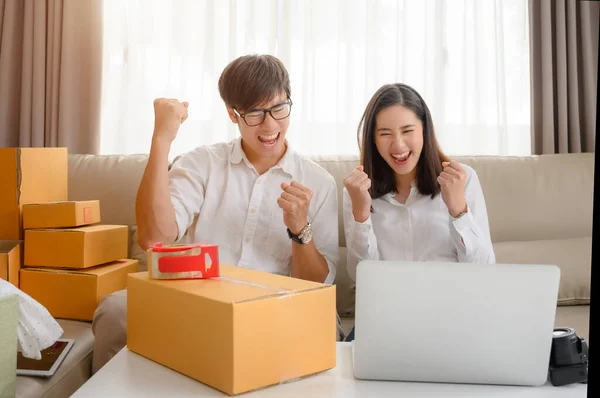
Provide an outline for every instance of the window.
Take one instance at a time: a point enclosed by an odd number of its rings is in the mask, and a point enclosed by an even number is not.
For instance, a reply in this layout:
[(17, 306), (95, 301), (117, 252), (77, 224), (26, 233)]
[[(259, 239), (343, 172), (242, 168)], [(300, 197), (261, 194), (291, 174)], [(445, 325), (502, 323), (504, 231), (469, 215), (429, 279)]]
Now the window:
[(153, 127), (153, 100), (157, 97), (179, 98), (190, 102), (190, 117), (182, 126), (171, 152), (171, 158), (198, 146), (232, 139), (238, 135), (236, 126), (230, 122), (218, 93), (217, 82), (223, 68), (237, 56), (252, 53), (269, 53), (281, 58), (290, 73), (293, 103), (288, 141), (304, 155), (357, 154), (356, 130), (363, 111), (372, 94), (384, 83), (401, 82), (411, 85), (421, 93), (431, 110), (439, 142), (448, 155), (530, 155), (529, 57), (527, 0), (376, 0), (256, 0), (252, 1), (182, 0), (105, 0), (104, 28), (105, 36), (104, 52), (101, 153), (141, 153), (149, 151)]

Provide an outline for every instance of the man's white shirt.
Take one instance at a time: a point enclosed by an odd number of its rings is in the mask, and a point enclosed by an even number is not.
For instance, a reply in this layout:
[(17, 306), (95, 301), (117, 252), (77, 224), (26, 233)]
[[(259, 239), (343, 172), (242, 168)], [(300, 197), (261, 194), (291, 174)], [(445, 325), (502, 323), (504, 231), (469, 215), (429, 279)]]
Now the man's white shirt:
[(276, 202), (282, 192), (281, 182), (297, 181), (313, 191), (307, 219), (312, 224), (314, 245), (327, 261), (329, 272), (324, 282), (330, 284), (334, 281), (338, 259), (338, 205), (336, 185), (333, 177), (317, 164), (299, 155), (288, 146), (286, 153), (278, 163), (260, 176), (242, 151), (241, 136), (229, 142), (196, 148), (176, 160), (169, 172), (171, 201), (175, 210), (178, 232), (177, 243), (197, 243), (202, 242), (219, 245), (219, 258), (221, 263), (288, 276), (291, 275), (292, 243), (283, 220), (283, 211)]

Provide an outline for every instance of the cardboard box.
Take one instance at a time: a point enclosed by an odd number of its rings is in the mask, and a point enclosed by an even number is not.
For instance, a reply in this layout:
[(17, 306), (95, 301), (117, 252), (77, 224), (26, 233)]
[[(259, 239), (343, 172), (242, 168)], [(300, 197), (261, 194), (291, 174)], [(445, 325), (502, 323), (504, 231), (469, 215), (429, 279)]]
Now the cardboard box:
[(242, 393), (333, 368), (336, 363), (336, 327), (335, 286), (323, 284), (220, 264), (221, 277), (217, 279), (173, 280), (150, 279), (147, 272), (128, 275), (127, 345), (130, 350), (230, 395)]
[(0, 278), (5, 280), (17, 287), (19, 287), (19, 271), (21, 267), (21, 241), (4, 241), (0, 241)]
[(24, 204), (60, 201), (66, 201), (68, 194), (68, 155), (67, 148), (0, 148), (0, 209), (0, 240), (19, 240), (23, 239), (21, 219), (21, 209)]
[(86, 268), (128, 257), (128, 227), (119, 225), (96, 225), (65, 229), (25, 230), (25, 247), (24, 266), (71, 268)]
[(22, 211), (23, 225), (23, 229), (63, 228), (69, 228), (99, 223), (101, 221), (100, 216), (100, 204), (98, 200), (93, 200), (89, 201), (72, 201), (32, 204), (24, 205)]
[(127, 274), (138, 271), (138, 260), (128, 259), (122, 259), (118, 261), (83, 270), (65, 270), (46, 268), (25, 268), (21, 270), (21, 290), (29, 295), (45, 307), (53, 317), (58, 318), (91, 321), (99, 301), (106, 295), (126, 288)]

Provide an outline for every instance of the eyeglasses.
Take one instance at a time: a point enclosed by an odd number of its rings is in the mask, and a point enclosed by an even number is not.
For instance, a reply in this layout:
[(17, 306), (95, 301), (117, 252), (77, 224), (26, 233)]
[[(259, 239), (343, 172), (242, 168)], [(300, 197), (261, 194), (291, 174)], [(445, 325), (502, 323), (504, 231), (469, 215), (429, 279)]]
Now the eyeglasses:
[(291, 99), (287, 101), (276, 105), (268, 109), (254, 109), (248, 112), (241, 114), (235, 109), (233, 109), (237, 116), (241, 117), (244, 121), (249, 127), (257, 126), (263, 123), (267, 112), (269, 113), (274, 120), (281, 120), (286, 118), (290, 116), (292, 103)]

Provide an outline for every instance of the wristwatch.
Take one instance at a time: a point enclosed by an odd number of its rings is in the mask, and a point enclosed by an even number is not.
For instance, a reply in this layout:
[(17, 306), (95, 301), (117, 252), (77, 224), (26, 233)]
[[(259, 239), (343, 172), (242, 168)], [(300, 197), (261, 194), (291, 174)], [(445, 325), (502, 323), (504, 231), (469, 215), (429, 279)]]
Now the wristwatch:
[(305, 244), (309, 243), (312, 239), (312, 228), (310, 223), (308, 223), (301, 231), (298, 235), (293, 234), (290, 230), (291, 229), (287, 228), (287, 232), (290, 239), (291, 239), (295, 242), (301, 244)]

